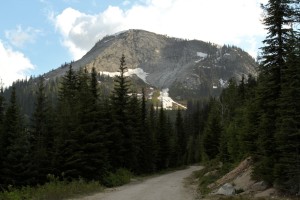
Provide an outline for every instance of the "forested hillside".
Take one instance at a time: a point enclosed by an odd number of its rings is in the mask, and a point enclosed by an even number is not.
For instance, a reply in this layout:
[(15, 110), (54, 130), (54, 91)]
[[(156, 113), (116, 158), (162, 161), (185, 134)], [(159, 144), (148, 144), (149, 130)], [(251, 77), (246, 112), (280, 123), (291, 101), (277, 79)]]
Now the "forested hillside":
[[(19, 186), (42, 184), (46, 182), (49, 174), (68, 180), (83, 178), (87, 180), (97, 180), (106, 183), (107, 174), (122, 168), (126, 168), (136, 174), (151, 173), (172, 167), (180, 166), (200, 161), (200, 133), (203, 128), (203, 119), (198, 116), (205, 106), (199, 103), (195, 107), (191, 104), (190, 115), (184, 115), (182, 111), (178, 110), (175, 122), (171, 121), (170, 117), (164, 109), (155, 107), (147, 102), (143, 90), (141, 99), (130, 89), (130, 81), (123, 75), (126, 70), (125, 56), (120, 59), (120, 75), (115, 78), (115, 84), (111, 95), (105, 95), (99, 87), (99, 83), (95, 69), (91, 74), (84, 70), (74, 72), (71, 66), (60, 82), (57, 101), (53, 102), (50, 96), (45, 94), (45, 81), (42, 76), (36, 85), (34, 110), (30, 119), (25, 120), (15, 99), (19, 98), (14, 85), (9, 99), (5, 100), (1, 95), (1, 186), (4, 190), (8, 185)], [(7, 104), (7, 109), (3, 110), (5, 104)]]

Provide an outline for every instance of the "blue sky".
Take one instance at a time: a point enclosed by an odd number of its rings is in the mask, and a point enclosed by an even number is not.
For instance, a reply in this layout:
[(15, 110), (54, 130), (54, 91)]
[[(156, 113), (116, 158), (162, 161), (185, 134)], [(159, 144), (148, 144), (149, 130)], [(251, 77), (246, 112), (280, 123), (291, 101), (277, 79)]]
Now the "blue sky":
[(106, 35), (112, 34), (119, 31), (135, 28), (187, 39), (197, 39), (211, 42), (222, 45), (231, 44), (241, 47), (255, 57), (261, 44), (261, 40), (265, 37), (265, 32), (261, 22), (261, 14), (260, 3), (266, 3), (266, 0), (145, 0), (50, 0), (3, 0), (0, 9), (0, 77), (5, 86), (10, 85), (14, 80), (24, 78), (32, 75), (37, 76), (56, 68), (66, 62), (79, 59), (99, 40)]

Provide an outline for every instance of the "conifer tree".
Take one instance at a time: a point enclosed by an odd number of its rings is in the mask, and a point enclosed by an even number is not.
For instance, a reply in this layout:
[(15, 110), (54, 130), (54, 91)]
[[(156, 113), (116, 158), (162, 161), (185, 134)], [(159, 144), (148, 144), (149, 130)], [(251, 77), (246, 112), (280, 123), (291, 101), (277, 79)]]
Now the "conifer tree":
[(140, 155), (141, 149), (142, 132), (140, 131), (142, 130), (141, 125), (141, 109), (140, 102), (137, 97), (137, 94), (134, 93), (130, 98), (128, 103), (128, 117), (127, 132), (124, 139), (124, 158), (126, 165), (127, 168), (136, 172), (140, 172), (140, 165), (138, 155)]
[(81, 155), (80, 157), (79, 151), (80, 147), (78, 143), (79, 137), (76, 131), (77, 127), (79, 118), (78, 113), (78, 105), (77, 107), (78, 99), (78, 77), (76, 73), (72, 68), (72, 65), (70, 65), (68, 70), (62, 79), (61, 85), (58, 96), (58, 104), (57, 108), (58, 118), (58, 134), (55, 143), (57, 151), (55, 161), (56, 167), (60, 173), (64, 173), (66, 178), (78, 178), (79, 174), (78, 167), (74, 161), (79, 162)]
[(0, 125), (2, 125), (4, 120), (4, 112), (5, 114), (4, 110), (4, 107), (5, 99), (3, 95), (3, 88), (1, 84), (1, 81), (0, 84)]
[(3, 182), (6, 186), (10, 184), (14, 186), (18, 186), (27, 185), (32, 183), (32, 175), (30, 171), (31, 167), (30, 165), (29, 148), (30, 148), (29, 143), (28, 133), (24, 129), (20, 112), (19, 108), (17, 104), (16, 90), (14, 84), (12, 87), (12, 91), (8, 107), (5, 115), (4, 128), (4, 135), (3, 139), (4, 147), (3, 171)]
[(48, 112), (48, 104), (47, 99), (45, 93), (44, 79), (41, 75), (38, 82), (36, 94), (35, 109), (33, 113), (31, 125), (31, 150), (33, 165), (33, 170), (36, 174), (37, 183), (42, 183), (46, 181), (46, 175), (51, 172), (51, 162), (52, 156), (51, 152), (52, 150), (53, 138), (52, 134), (49, 129), (49, 124), (50, 122)]
[(287, 67), (283, 71), (281, 88), (282, 88), (279, 100), (279, 118), (277, 122), (277, 130), (275, 136), (279, 158), (275, 165), (275, 183), (280, 186), (280, 188), (293, 194), (295, 194), (300, 191), (300, 145), (299, 141), (300, 137), (300, 106), (298, 102), (300, 102), (300, 48), (300, 36), (292, 32), (289, 44), (289, 49), (286, 63)]
[(128, 129), (128, 119), (129, 89), (129, 82), (124, 74), (127, 70), (125, 59), (125, 57), (123, 54), (120, 60), (120, 65), (119, 69), (120, 75), (117, 75), (115, 79), (115, 84), (111, 100), (113, 115), (113, 124), (110, 139), (111, 137), (110, 157), (111, 162), (112, 166), (116, 168), (125, 167), (124, 157), (125, 156), (124, 141), (125, 137), (128, 137), (129, 132)]
[(215, 158), (219, 153), (220, 140), (223, 130), (222, 128), (220, 114), (219, 110), (220, 110), (218, 102), (214, 99), (211, 99), (210, 104), (210, 110), (206, 125), (204, 130), (203, 143), (205, 153), (208, 158), (211, 159)]
[(288, 42), (290, 37), (290, 27), (289, 25), (292, 21), (292, 15), (293, 11), (291, 5), (292, 1), (288, 0), (270, 0), (263, 8), (265, 12), (264, 25), (265, 23), (268, 34), (266, 38), (263, 42), (265, 46), (262, 49), (262, 60), (259, 69), (260, 70), (258, 92), (257, 99), (258, 103), (259, 119), (260, 123), (258, 124), (257, 131), (259, 133), (258, 138), (258, 148), (254, 158), (257, 160), (254, 170), (255, 174), (271, 184), (274, 180), (273, 171), (276, 160), (278, 160), (278, 154), (276, 151), (276, 144), (274, 136), (276, 132), (276, 123), (278, 120), (278, 116), (279, 100), (282, 89), (283, 73), (287, 67), (286, 63), (289, 46)]
[(184, 129), (183, 119), (182, 116), (181, 111), (182, 110), (178, 109), (175, 123), (175, 129), (176, 135), (178, 139), (176, 142), (177, 142), (179, 147), (178, 149), (179, 151), (175, 153), (179, 154), (179, 161), (180, 165), (187, 164), (187, 135)]
[(149, 157), (149, 161), (150, 163), (147, 168), (150, 171), (148, 172), (152, 172), (156, 170), (157, 169), (158, 151), (158, 142), (157, 123), (158, 119), (157, 118), (157, 114), (153, 105), (153, 104), (150, 105), (149, 116), (147, 122), (148, 129), (147, 130), (148, 135), (147, 135), (149, 139), (146, 144), (147, 144), (148, 147), (146, 149), (150, 150), (146, 152)]
[[(97, 73), (95, 68), (94, 67), (92, 68), (91, 77), (90, 84), (91, 90), (94, 100), (95, 101), (97, 101), (99, 97), (98, 86)], [(95, 104), (97, 102), (92, 102)]]
[(5, 147), (4, 140), (4, 125), (3, 127), (5, 114), (4, 109), (4, 102), (5, 100), (3, 94), (3, 88), (1, 84), (0, 89), (0, 187), (2, 187), (3, 179), (2, 181), (3, 171), (3, 165), (2, 167), (4, 156)]
[(145, 90), (146, 89), (142, 88), (142, 92), (141, 109), (141, 117), (140, 122), (141, 120), (140, 139), (140, 151), (139, 156), (140, 170), (142, 173), (146, 173), (153, 172), (154, 168), (153, 163), (154, 158), (153, 155), (153, 149), (154, 141), (153, 133), (150, 129), (150, 124), (149, 126), (148, 120), (150, 119), (150, 115), (148, 118), (146, 99)]
[(245, 76), (246, 75), (242, 74), (242, 78), (239, 85), (238, 86), (238, 94), (240, 102), (240, 103), (244, 103), (246, 95), (246, 91), (244, 90), (246, 90), (245, 85)]
[(170, 145), (170, 137), (168, 128), (169, 122), (164, 110), (163, 106), (162, 104), (159, 113), (159, 115), (157, 125), (157, 133), (158, 151), (157, 162), (157, 166), (159, 170), (168, 168), (169, 166), (171, 152)]
[(80, 70), (78, 74), (78, 91), (77, 95), (78, 103), (77, 101), (79, 123), (73, 137), (77, 138), (75, 140), (79, 147), (78, 149), (75, 149), (77, 157), (73, 162), (77, 165), (80, 176), (89, 180), (100, 180), (102, 176), (105, 172), (107, 167), (107, 154), (104, 143), (104, 137), (101, 131), (101, 128), (99, 120), (101, 114), (99, 109), (98, 102), (97, 80), (95, 76), (95, 72), (92, 72), (90, 76), (86, 69), (84, 70)]

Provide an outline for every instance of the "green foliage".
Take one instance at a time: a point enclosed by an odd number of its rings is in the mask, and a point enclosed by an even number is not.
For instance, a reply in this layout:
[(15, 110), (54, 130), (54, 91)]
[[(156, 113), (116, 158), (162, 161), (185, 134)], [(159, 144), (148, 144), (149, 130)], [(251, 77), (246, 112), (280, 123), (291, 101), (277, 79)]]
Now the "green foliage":
[(220, 140), (223, 130), (221, 123), (220, 106), (220, 104), (215, 99), (211, 99), (210, 104), (210, 110), (206, 124), (204, 131), (203, 140), (204, 150), (209, 159), (214, 159), (219, 153)]
[(300, 145), (299, 141), (300, 135), (299, 126), (300, 128), (300, 108), (299, 104), (300, 98), (299, 92), (300, 86), (300, 62), (299, 35), (292, 37), (289, 44), (291, 49), (288, 54), (287, 67), (283, 72), (282, 90), (279, 102), (279, 118), (277, 122), (277, 131), (275, 135), (276, 146), (278, 153), (280, 156), (274, 168), (275, 183), (283, 190), (287, 190), (292, 193), (296, 193), (300, 188), (299, 184), (300, 176), (300, 152), (299, 154)]
[(211, 189), (208, 188), (209, 185), (213, 183), (231, 170), (233, 169), (233, 165), (226, 163), (228, 164), (222, 164), (218, 159), (214, 159), (204, 163), (205, 168), (201, 170), (194, 172), (194, 176), (199, 179), (198, 186), (200, 191), (202, 195), (209, 194), (207, 193), (211, 192)]
[(125, 148), (132, 145), (131, 140), (133, 138), (127, 138), (133, 136), (129, 133), (131, 128), (129, 124), (129, 81), (125, 75), (124, 75), (127, 70), (125, 59), (125, 57), (123, 54), (120, 60), (120, 68), (119, 66), (120, 75), (116, 76), (114, 89), (111, 97), (112, 125), (113, 129), (110, 134), (111, 141), (111, 145), (109, 148), (111, 153), (109, 157), (112, 165), (114, 168), (118, 168), (126, 166), (127, 167), (132, 167), (131, 162), (127, 163), (125, 161), (126, 154), (130, 150)]
[(5, 149), (5, 145), (4, 140), (5, 142), (4, 135), (4, 119), (5, 115), (4, 106), (4, 102), (5, 100), (3, 94), (3, 89), (1, 85), (0, 88), (0, 182), (3, 182), (2, 178), (3, 168), (3, 161), (5, 154), (4, 155)]
[[(266, 14), (264, 19), (264, 23), (267, 27), (268, 35), (264, 41), (264, 45), (262, 55), (263, 59), (260, 65), (260, 74), (257, 95), (257, 105), (260, 122), (256, 127), (258, 135), (257, 144), (258, 148), (254, 155), (257, 161), (254, 171), (256, 176), (262, 178), (272, 184), (276, 183), (277, 186), (287, 192), (295, 193), (299, 191), (299, 177), (299, 145), (292, 141), (299, 140), (299, 125), (296, 125), (300, 111), (295, 103), (299, 98), (295, 96), (295, 91), (299, 86), (296, 76), (297, 76), (299, 67), (299, 43), (299, 30), (294, 29), (290, 24), (299, 24), (299, 18), (295, 18), (297, 10), (293, 1), (270, 1), (263, 7)], [(291, 73), (290, 69), (296, 70)], [(292, 173), (288, 170), (292, 169)]]
[(87, 182), (83, 180), (75, 180), (71, 182), (61, 181), (56, 177), (52, 175), (50, 175), (51, 181), (43, 185), (39, 185), (35, 187), (22, 187), (21, 189), (17, 189), (10, 186), (5, 192), (0, 193), (0, 199), (7, 200), (50, 200), (55, 199), (60, 200), (68, 198), (75, 197), (87, 194), (103, 191), (104, 187), (100, 185), (100, 183), (95, 181)]
[(30, 133), (31, 137), (30, 136), (31, 154), (32, 170), (35, 174), (37, 183), (43, 183), (47, 180), (45, 174), (53, 173), (51, 169), (51, 163), (53, 144), (53, 140), (54, 140), (52, 131), (54, 130), (53, 126), (50, 122), (50, 107), (45, 92), (44, 78), (40, 76), (37, 88), (36, 95), (35, 107), (33, 112), (30, 129)]
[(180, 165), (188, 163), (187, 162), (187, 150), (186, 152), (187, 144), (187, 140), (188, 140), (186, 131), (184, 129), (184, 123), (183, 118), (181, 112), (182, 111), (178, 109), (175, 124), (175, 131), (177, 139), (177, 141), (175, 141), (175, 146), (174, 148), (180, 159), (177, 161)]
[(132, 173), (126, 169), (122, 168), (118, 169), (117, 169), (115, 173), (110, 172), (105, 175), (102, 181), (105, 186), (110, 187), (114, 187), (123, 185), (130, 182), (131, 176), (132, 178)]
[(2, 183), (4, 187), (10, 184), (13, 185), (20, 186), (28, 184), (31, 184), (32, 179), (32, 175), (30, 169), (31, 165), (29, 152), (30, 148), (28, 134), (29, 133), (25, 130), (21, 116), (19, 107), (17, 103), (17, 98), (16, 94), (15, 87), (13, 87), (8, 108), (7, 109), (3, 126), (4, 131), (1, 139), (3, 139), (3, 160), (1, 160), (2, 170), (1, 168)]
[(158, 146), (157, 163), (157, 168), (160, 170), (164, 169), (169, 167), (170, 161), (171, 152), (170, 139), (170, 133), (169, 131), (171, 127), (169, 127), (169, 122), (164, 110), (161, 105), (161, 107), (159, 111), (158, 122), (157, 127), (157, 131), (156, 133)]

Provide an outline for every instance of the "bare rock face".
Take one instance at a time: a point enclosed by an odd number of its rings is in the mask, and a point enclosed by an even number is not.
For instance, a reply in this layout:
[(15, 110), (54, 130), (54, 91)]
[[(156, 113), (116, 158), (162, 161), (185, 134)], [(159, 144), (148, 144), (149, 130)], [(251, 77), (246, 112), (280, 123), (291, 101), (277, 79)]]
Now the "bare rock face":
[(216, 194), (228, 196), (236, 194), (235, 193), (235, 188), (229, 183), (224, 184), (222, 187), (220, 187), (216, 193)]
[(257, 182), (251, 186), (251, 189), (254, 191), (263, 191), (267, 189), (268, 188), (268, 184), (266, 182), (262, 181), (258, 182)]
[[(126, 59), (127, 67), (131, 69), (139, 68), (148, 74), (145, 81), (150, 85), (159, 88), (168, 88), (179, 93), (184, 90), (198, 91), (204, 88), (211, 90), (224, 87), (226, 86), (226, 82), (229, 78), (236, 77), (238, 80), (243, 74), (257, 76), (256, 64), (253, 58), (239, 48), (226, 46), (221, 47), (217, 45), (196, 40), (185, 40), (157, 34), (141, 30), (129, 30), (118, 34), (105, 37), (101, 40), (85, 55), (79, 60), (71, 64), (75, 70), (85, 66), (90, 71), (94, 66), (97, 71), (113, 72), (117, 72), (121, 55), (124, 54)], [(52, 77), (63, 75), (67, 68), (62, 67), (49, 73), (45, 76)]]

